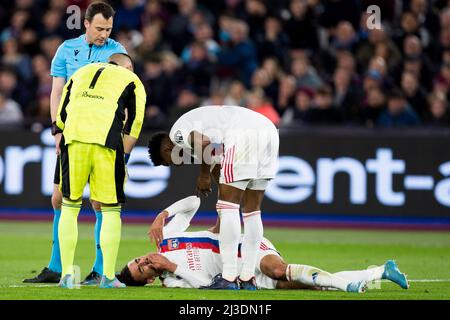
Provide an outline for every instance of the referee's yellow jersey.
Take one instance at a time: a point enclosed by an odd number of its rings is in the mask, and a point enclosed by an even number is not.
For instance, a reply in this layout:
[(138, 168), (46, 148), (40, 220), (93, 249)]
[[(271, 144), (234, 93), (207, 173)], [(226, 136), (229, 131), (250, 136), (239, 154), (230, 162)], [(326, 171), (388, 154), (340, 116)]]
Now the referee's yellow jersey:
[[(74, 141), (97, 144), (113, 149), (122, 148), (123, 142), (122, 133), (133, 137), (137, 139), (141, 130), (145, 111), (146, 93), (143, 85), (139, 78), (131, 71), (115, 64), (107, 63), (93, 63), (85, 66), (76, 71), (65, 85), (57, 113), (57, 126), (64, 131), (65, 144), (69, 144)], [(128, 116), (125, 124), (125, 109), (127, 109)]]
[[(96, 63), (82, 67), (73, 74), (64, 88), (57, 115), (57, 125), (63, 132), (60, 161), (61, 171), (61, 190), (65, 198), (76, 201), (81, 199), (85, 185), (89, 180), (91, 195), (91, 199), (106, 204), (124, 203), (126, 199), (124, 192), (124, 185), (126, 177), (123, 142), (123, 134), (138, 138), (142, 127), (146, 97), (145, 89), (137, 76), (127, 69), (114, 64), (102, 63)], [(127, 109), (127, 120), (124, 125), (125, 111)]]

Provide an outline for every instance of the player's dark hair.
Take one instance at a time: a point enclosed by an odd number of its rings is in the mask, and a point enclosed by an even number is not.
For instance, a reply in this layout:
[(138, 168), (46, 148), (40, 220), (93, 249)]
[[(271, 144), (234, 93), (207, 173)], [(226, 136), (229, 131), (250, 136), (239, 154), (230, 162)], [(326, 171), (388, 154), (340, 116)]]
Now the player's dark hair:
[(128, 266), (125, 266), (117, 276), (117, 279), (121, 282), (128, 286), (143, 286), (147, 284), (145, 281), (137, 281), (133, 278), (129, 269)]
[(131, 64), (133, 69), (134, 69), (134, 64), (133, 60), (129, 54), (121, 52), (118, 52), (116, 53), (111, 54), (109, 58), (108, 59), (109, 63), (113, 64), (118, 65), (118, 63), (114, 61), (113, 61), (115, 56), (123, 56), (127, 58)]
[(168, 138), (168, 134), (165, 132), (161, 132), (154, 133), (150, 138), (148, 144), (148, 154), (154, 165), (154, 166), (158, 166), (162, 164), (161, 147), (165, 138)]
[(96, 1), (92, 3), (91, 3), (88, 7), (85, 14), (85, 19), (89, 21), (91, 23), (95, 15), (100, 13), (107, 20), (115, 15), (115, 12), (113, 8), (108, 3), (101, 1)]

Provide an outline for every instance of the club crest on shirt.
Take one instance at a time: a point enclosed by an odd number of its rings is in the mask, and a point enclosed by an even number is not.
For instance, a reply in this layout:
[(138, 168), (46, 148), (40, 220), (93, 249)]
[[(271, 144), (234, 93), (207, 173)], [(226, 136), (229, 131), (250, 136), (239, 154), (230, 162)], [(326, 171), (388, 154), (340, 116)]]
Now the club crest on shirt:
[(182, 134), (180, 130), (177, 130), (174, 135), (174, 139), (177, 144), (178, 142), (178, 144), (183, 142), (183, 138)]
[(168, 239), (168, 250), (175, 250), (179, 247), (179, 243), (178, 239)]

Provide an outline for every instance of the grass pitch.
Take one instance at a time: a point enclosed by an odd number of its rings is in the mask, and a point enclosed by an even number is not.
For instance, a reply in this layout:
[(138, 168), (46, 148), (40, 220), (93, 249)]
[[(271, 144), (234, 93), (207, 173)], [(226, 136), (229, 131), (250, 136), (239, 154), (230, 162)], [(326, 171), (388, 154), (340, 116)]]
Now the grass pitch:
[[(405, 232), (381, 231), (278, 229), (265, 228), (265, 236), (272, 241), (283, 256), (286, 262), (312, 265), (331, 272), (359, 269), (364, 269), (369, 266), (382, 264), (388, 259), (394, 258), (402, 271), (408, 274), (408, 278), (412, 280), (410, 290), (404, 290), (392, 283), (384, 282), (379, 283), (379, 289), (373, 289), (363, 294), (353, 294), (342, 292), (326, 292), (299, 290), (260, 290), (256, 292), (245, 292), (209, 291), (193, 289), (173, 289), (161, 288), (159, 283), (141, 288), (129, 288), (118, 290), (107, 290), (84, 286), (77, 290), (64, 290), (53, 285), (43, 285), (23, 284), (22, 279), (33, 276), (47, 264), (50, 255), (51, 237), (51, 223), (25, 223), (0, 221), (0, 299), (86, 299), (90, 300), (117, 299), (148, 299), (165, 300), (184, 299), (207, 300), (211, 299), (230, 300), (248, 300), (259, 299), (263, 300), (322, 299), (443, 299), (450, 300), (450, 238), (447, 232)], [(155, 249), (146, 236), (148, 225), (123, 225), (122, 239), (117, 266), (117, 270), (128, 262), (131, 257), (138, 256)], [(83, 278), (89, 273), (94, 259), (93, 224), (80, 224), (78, 244), (74, 263), (80, 266)]]

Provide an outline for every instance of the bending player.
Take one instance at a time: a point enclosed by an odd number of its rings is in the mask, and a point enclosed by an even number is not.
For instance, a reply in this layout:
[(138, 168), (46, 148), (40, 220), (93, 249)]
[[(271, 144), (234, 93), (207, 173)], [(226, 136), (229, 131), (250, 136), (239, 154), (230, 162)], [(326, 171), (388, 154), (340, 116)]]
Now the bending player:
[[(261, 217), (261, 204), (267, 184), (276, 175), (279, 141), (277, 129), (268, 119), (260, 114), (245, 108), (236, 106), (207, 106), (194, 109), (180, 117), (170, 130), (170, 135), (164, 132), (153, 135), (149, 142), (149, 155), (155, 165), (179, 165), (189, 163), (192, 157), (201, 165), (200, 174), (197, 180), (197, 194), (207, 195), (211, 190), (211, 166), (220, 158), (221, 163), (218, 200), (216, 208), (221, 221), (219, 239), (223, 267), (219, 270), (222, 275), (216, 277), (209, 289), (237, 289), (240, 285), (242, 289), (256, 290), (255, 271), (258, 247), (263, 237), (263, 227)], [(240, 216), (241, 208), (244, 224), (244, 236), (242, 242), (242, 255), (243, 265), (239, 274), (237, 255), (241, 231)]]
[[(159, 276), (164, 287), (197, 288), (209, 285), (221, 268), (221, 257), (219, 253), (218, 237), (212, 230), (195, 232), (185, 232), (188, 227), (200, 204), (200, 199), (194, 196), (190, 196), (175, 203), (160, 213), (152, 224), (149, 234), (154, 239), (163, 239), (159, 247), (159, 253), (152, 253), (132, 259), (121, 271), (117, 278), (128, 286), (142, 286), (152, 282)], [(332, 274), (312, 266), (296, 264), (286, 264), (270, 240), (263, 238), (257, 249), (257, 262), (255, 271), (257, 287), (265, 289), (326, 289), (330, 288), (350, 292), (364, 292), (367, 282), (375, 280), (386, 279), (393, 281), (406, 290), (409, 286), (405, 275), (399, 271), (394, 261), (390, 260), (383, 265), (366, 270), (354, 271), (345, 271)], [(165, 219), (173, 217), (169, 223), (165, 226)], [(242, 266), (242, 258), (237, 261)]]

